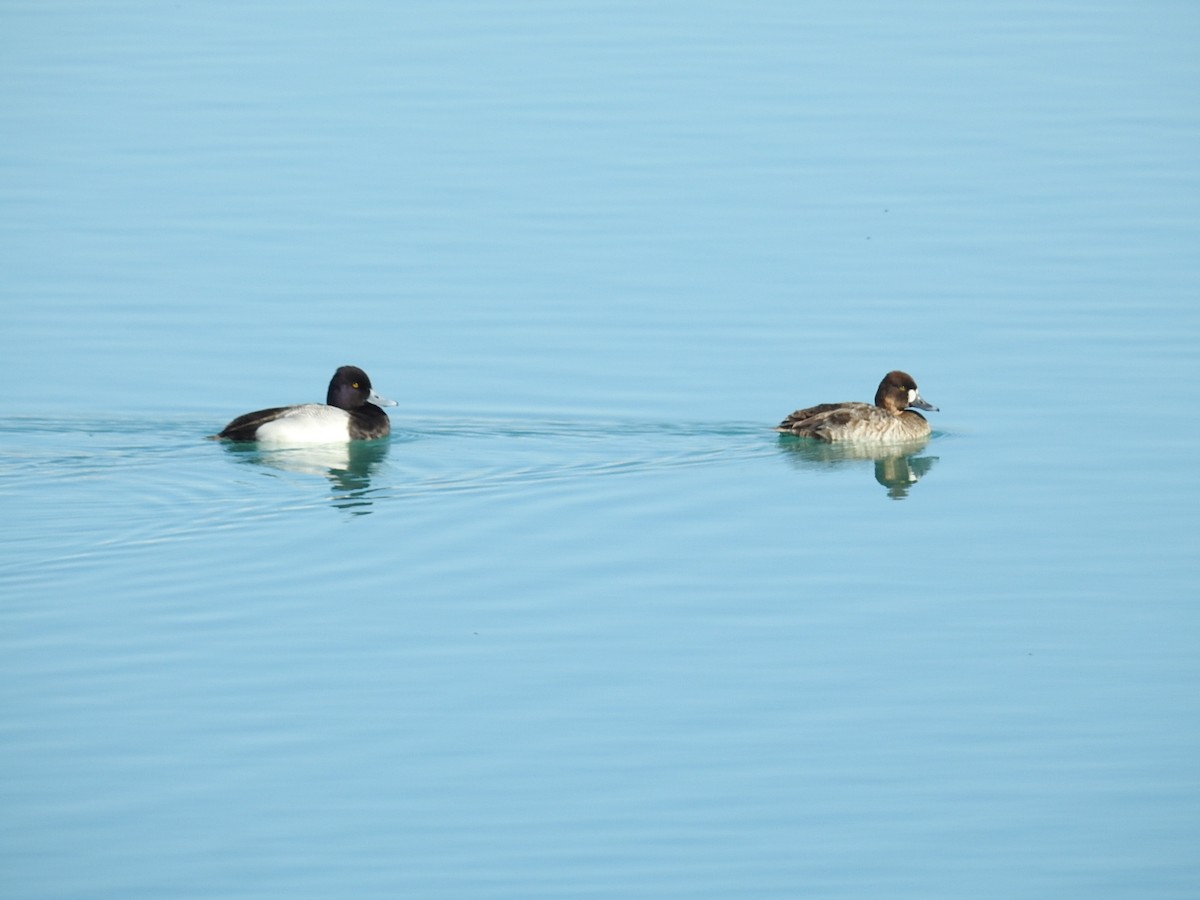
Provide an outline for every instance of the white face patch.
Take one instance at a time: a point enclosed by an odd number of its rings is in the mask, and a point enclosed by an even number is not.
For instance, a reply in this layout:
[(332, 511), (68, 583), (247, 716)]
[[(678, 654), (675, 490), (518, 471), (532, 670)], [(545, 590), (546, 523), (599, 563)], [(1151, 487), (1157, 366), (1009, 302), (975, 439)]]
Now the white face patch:
[(918, 396), (918, 391), (915, 389), (908, 389), (908, 404), (910, 405), (914, 403)]

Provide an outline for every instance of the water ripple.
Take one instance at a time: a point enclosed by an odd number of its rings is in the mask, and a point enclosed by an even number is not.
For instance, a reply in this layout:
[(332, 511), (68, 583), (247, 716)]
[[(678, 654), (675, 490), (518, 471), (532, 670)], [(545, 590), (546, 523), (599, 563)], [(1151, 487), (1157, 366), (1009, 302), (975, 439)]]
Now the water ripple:
[(389, 440), (356, 445), (286, 449), (205, 441), (211, 422), (181, 417), (167, 420), (22, 418), (0, 421), (0, 491), (14, 515), (5, 529), (16, 550), (0, 561), (0, 572), (10, 572), (51, 559), (57, 564), (120, 547), (180, 541), (212, 529), (254, 527), (255, 522), (332, 506), (352, 516), (372, 512), (379, 502), (484, 492), (518, 492), (532, 487), (713, 465), (728, 465), (776, 453), (775, 435), (763, 425), (740, 423), (663, 423), (608, 419), (521, 421), (509, 419), (428, 419), (400, 422)]

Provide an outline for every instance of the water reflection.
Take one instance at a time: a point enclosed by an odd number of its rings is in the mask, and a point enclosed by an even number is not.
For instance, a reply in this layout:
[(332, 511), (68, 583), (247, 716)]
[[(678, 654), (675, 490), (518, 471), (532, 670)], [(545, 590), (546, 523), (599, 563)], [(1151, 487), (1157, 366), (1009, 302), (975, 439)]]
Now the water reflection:
[(330, 482), (333, 505), (357, 515), (364, 515), (372, 512), (371, 478), (388, 453), (391, 442), (386, 439), (300, 447), (278, 448), (246, 443), (233, 443), (225, 445), (228, 452), (245, 456), (245, 462), (293, 473), (322, 476)]
[(797, 467), (805, 470), (824, 469), (853, 464), (867, 460), (874, 461), (874, 475), (878, 483), (887, 489), (888, 496), (897, 500), (905, 498), (910, 488), (930, 471), (938, 457), (919, 456), (928, 443), (928, 438), (904, 444), (877, 446), (847, 443), (830, 443), (788, 435), (779, 435), (779, 445), (787, 459)]

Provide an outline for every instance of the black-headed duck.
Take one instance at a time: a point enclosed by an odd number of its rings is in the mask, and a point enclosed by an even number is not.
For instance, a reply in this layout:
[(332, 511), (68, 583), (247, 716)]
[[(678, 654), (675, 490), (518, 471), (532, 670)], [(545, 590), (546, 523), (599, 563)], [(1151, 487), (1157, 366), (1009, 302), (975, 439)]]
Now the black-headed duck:
[(373, 389), (369, 378), (363, 370), (354, 366), (341, 366), (328, 384), (326, 404), (313, 403), (265, 409), (245, 414), (234, 419), (215, 437), (235, 441), (254, 441), (277, 444), (296, 445), (344, 442), (354, 440), (369, 440), (387, 436), (391, 432), (388, 416), (380, 407), (398, 405), (393, 401), (380, 397)]

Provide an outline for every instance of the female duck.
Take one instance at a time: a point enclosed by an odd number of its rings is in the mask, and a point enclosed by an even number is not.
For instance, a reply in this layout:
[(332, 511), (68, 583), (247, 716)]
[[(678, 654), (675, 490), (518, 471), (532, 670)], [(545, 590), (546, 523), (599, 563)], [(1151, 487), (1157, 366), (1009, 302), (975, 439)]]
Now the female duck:
[(376, 394), (366, 373), (358, 367), (344, 366), (338, 368), (329, 384), (325, 405), (316, 403), (264, 409), (238, 416), (214, 437), (236, 441), (254, 441), (293, 445), (368, 440), (387, 436), (391, 432), (388, 416), (380, 407), (397, 405), (395, 401), (385, 399)]
[(874, 405), (858, 402), (830, 403), (794, 411), (775, 430), (780, 432), (829, 442), (852, 441), (880, 443), (899, 443), (927, 438), (932, 431), (925, 417), (910, 409), (939, 410), (922, 398), (912, 377), (901, 371), (891, 371), (883, 378), (876, 393)]

